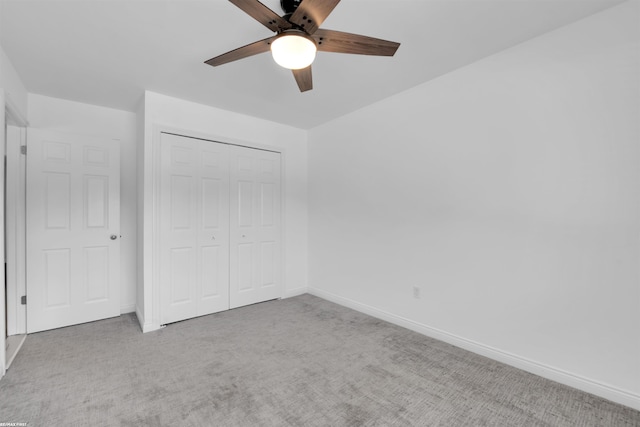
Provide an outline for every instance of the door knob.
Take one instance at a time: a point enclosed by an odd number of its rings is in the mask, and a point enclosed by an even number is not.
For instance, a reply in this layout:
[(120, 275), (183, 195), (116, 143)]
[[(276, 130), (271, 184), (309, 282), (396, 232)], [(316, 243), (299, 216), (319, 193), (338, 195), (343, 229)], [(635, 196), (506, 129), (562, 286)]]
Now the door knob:
[(110, 238), (111, 240), (115, 240), (117, 239), (117, 235), (111, 235)]

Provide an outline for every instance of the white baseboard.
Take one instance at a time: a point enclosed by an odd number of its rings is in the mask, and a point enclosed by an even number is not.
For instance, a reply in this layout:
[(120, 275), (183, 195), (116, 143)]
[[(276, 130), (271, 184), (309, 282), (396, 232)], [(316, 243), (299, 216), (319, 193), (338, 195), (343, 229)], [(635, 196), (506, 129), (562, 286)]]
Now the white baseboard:
[(161, 328), (156, 327), (150, 322), (145, 322), (145, 317), (141, 314), (140, 309), (137, 305), (135, 311), (136, 316), (138, 320), (140, 327), (143, 333), (151, 332), (159, 329)]
[(123, 314), (133, 313), (136, 312), (136, 306), (135, 304), (131, 304), (129, 305), (125, 305), (120, 307), (120, 313)]
[(24, 343), (26, 339), (27, 334), (20, 334), (16, 335), (10, 336), (6, 338), (6, 369), (9, 369), (13, 361)]
[[(131, 307), (121, 307), (121, 314), (135, 312), (137, 318), (141, 329), (143, 333), (151, 332), (157, 330), (162, 329), (162, 326), (158, 327), (151, 322), (146, 322), (140, 311), (139, 307), (135, 305)], [(308, 287), (300, 287), (285, 291), (282, 297), (284, 299), (297, 296), (302, 295), (308, 292)]]
[(285, 291), (282, 297), (283, 299), (297, 296), (302, 295), (306, 293), (308, 293), (308, 287), (304, 286), (306, 287), (301, 287)]
[(158, 327), (150, 323), (145, 323), (147, 324), (141, 325), (142, 331), (144, 333), (152, 332), (163, 328), (162, 326)]
[(371, 306), (318, 289), (309, 286), (307, 293), (386, 321), (467, 350), (537, 375), (635, 409), (640, 411), (640, 395), (602, 383), (541, 363), (488, 346), (402, 317)]

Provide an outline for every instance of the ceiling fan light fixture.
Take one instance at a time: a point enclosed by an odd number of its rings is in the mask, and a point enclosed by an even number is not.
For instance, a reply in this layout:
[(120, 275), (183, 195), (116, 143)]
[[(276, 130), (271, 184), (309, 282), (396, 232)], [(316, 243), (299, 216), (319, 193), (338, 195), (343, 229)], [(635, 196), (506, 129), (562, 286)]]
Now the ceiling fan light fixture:
[(271, 43), (271, 51), (274, 61), (279, 65), (285, 68), (294, 70), (303, 69), (311, 65), (315, 58), (317, 50), (317, 46), (312, 38), (301, 32), (296, 31), (294, 32), (284, 32)]

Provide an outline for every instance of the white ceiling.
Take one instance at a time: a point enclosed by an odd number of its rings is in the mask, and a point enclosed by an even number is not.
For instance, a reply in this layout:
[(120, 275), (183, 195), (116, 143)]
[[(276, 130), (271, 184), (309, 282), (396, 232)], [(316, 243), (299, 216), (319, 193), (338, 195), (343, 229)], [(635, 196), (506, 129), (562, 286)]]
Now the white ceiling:
[[(321, 27), (350, 32), (401, 42), (401, 46), (393, 58), (337, 54), (320, 52), (313, 65), (314, 90), (300, 93), (290, 71), (277, 66), (267, 53), (214, 68), (203, 63), (206, 59), (271, 35), (270, 31), (226, 0), (1, 0), (0, 42), (30, 92), (125, 110), (134, 111), (145, 89), (306, 129), (323, 123), (514, 45), (619, 3), (624, 0), (342, 0)], [(263, 0), (264, 4), (281, 15), (279, 0)]]

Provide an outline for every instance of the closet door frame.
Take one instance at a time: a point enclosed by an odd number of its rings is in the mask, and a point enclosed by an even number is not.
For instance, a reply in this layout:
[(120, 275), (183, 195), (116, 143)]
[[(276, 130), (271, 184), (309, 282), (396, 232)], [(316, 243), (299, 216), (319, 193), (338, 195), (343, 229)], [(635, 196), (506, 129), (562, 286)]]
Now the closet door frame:
[[(138, 207), (145, 206), (145, 210), (138, 214), (144, 225), (139, 236), (138, 245), (142, 245), (144, 251), (142, 262), (142, 282), (138, 285), (142, 287), (142, 301), (138, 303), (138, 311), (141, 307), (145, 312), (138, 318), (145, 319), (142, 328), (143, 332), (148, 332), (165, 327), (161, 323), (161, 305), (160, 255), (161, 251), (160, 232), (160, 218), (161, 213), (160, 198), (161, 168), (161, 134), (165, 133), (222, 144), (233, 145), (273, 152), (280, 154), (280, 210), (281, 214), (279, 235), (280, 241), (280, 268), (282, 273), (280, 280), (280, 298), (284, 295), (286, 287), (284, 271), (286, 263), (285, 255), (286, 205), (285, 196), (286, 192), (284, 171), (286, 170), (286, 152), (284, 148), (271, 146), (257, 142), (241, 140), (218, 135), (193, 131), (160, 124), (153, 125), (151, 152), (152, 164), (149, 171), (145, 166), (143, 176), (139, 176), (138, 180), (150, 178), (152, 184), (150, 194), (144, 191), (138, 197), (143, 197), (142, 202)], [(146, 206), (152, 206), (151, 212), (146, 212)], [(146, 253), (149, 246), (151, 250), (150, 258)], [(145, 190), (140, 185), (139, 190)], [(138, 151), (139, 156), (144, 155)]]

